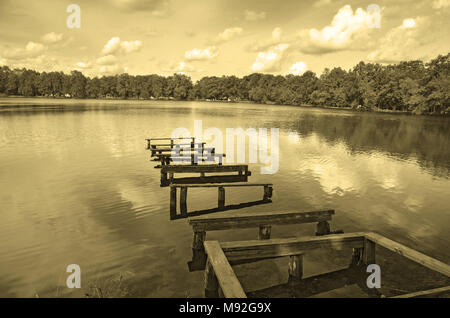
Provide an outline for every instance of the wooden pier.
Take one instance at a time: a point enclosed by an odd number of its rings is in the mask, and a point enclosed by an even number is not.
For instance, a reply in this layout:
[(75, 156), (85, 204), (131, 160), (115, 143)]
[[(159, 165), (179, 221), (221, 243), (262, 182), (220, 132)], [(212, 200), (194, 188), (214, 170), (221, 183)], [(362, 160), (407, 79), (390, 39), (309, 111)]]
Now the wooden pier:
[(192, 227), (194, 233), (192, 247), (193, 255), (192, 260), (189, 264), (190, 271), (204, 269), (206, 258), (204, 247), (204, 242), (206, 238), (206, 231), (253, 228), (259, 228), (258, 235), (259, 240), (271, 239), (271, 230), (273, 225), (288, 225), (297, 224), (316, 223), (316, 236), (328, 235), (334, 233), (342, 233), (342, 230), (331, 232), (329, 222), (334, 214), (335, 210), (325, 210), (323, 211), (299, 212), (285, 212), (265, 213), (257, 212), (237, 213), (230, 216), (218, 216), (214, 215), (199, 217), (189, 218), (188, 222)]
[[(225, 210), (225, 188), (236, 187), (263, 187), (263, 199), (261, 200), (268, 202), (272, 196), (273, 191), (272, 184), (260, 184), (244, 183), (242, 184), (174, 184), (170, 185), (170, 219), (173, 220), (179, 218), (184, 218), (188, 217), (187, 202), (187, 193), (189, 188), (218, 188), (218, 210)], [(177, 215), (177, 188), (180, 188), (180, 215)]]
[[(303, 262), (303, 256), (309, 251), (325, 248), (329, 249), (340, 250), (345, 247), (354, 249), (351, 261), (354, 265), (355, 260), (365, 265), (376, 264), (376, 246), (380, 246), (392, 252), (415, 262), (450, 278), (450, 266), (437, 260), (375, 233), (358, 232), (353, 233), (278, 239), (228, 242), (205, 241), (204, 245), (207, 256), (207, 262), (204, 274), (204, 283), (205, 297), (247, 298), (247, 295), (233, 270), (231, 264), (238, 261), (286, 257), (290, 258), (288, 270), (291, 279), (302, 282)], [(450, 290), (450, 285), (438, 288), (403, 294), (395, 297), (421, 297), (445, 292)], [(359, 255), (360, 259), (355, 259), (355, 255)]]

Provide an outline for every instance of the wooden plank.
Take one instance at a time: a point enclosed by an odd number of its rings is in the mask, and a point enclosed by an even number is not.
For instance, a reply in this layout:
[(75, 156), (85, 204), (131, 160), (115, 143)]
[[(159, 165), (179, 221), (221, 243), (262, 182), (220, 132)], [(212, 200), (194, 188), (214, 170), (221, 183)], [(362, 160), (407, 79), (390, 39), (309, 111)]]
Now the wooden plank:
[(341, 249), (345, 247), (351, 248), (362, 247), (364, 243), (364, 237), (365, 233), (355, 232), (357, 233), (339, 234), (324, 236), (313, 236), (293, 238), (276, 239), (266, 240), (237, 241), (220, 243), (223, 251), (229, 261), (231, 262), (239, 260), (259, 259), (297, 255), (303, 254), (306, 250), (314, 250), (318, 248), (322, 248)]
[(227, 298), (246, 298), (246, 295), (242, 287), (233, 270), (220, 246), (219, 241), (205, 241), (204, 244), (206, 252), (208, 256), (208, 260), (213, 268), (223, 294)]
[(375, 252), (376, 244), (372, 241), (366, 238), (364, 241), (363, 258), (364, 263), (365, 265), (376, 264), (375, 258)]
[(173, 165), (162, 167), (161, 172), (164, 173), (172, 172), (179, 173), (190, 173), (211, 172), (233, 172), (242, 171), (249, 167), (246, 165), (224, 165), (220, 166), (212, 164), (210, 165)]
[[(152, 149), (158, 149), (153, 147), (166, 147), (171, 146), (169, 147), (182, 146), (188, 146), (193, 144), (191, 143), (169, 143), (165, 144), (152, 144), (151, 147), (152, 145)], [(194, 143), (194, 145), (197, 145), (202, 146), (206, 144), (206, 142), (197, 142), (199, 143)]]
[(199, 184), (210, 183), (220, 183), (241, 182), (245, 182), (248, 180), (248, 176), (228, 175), (220, 175), (218, 176), (214, 175), (216, 176), (196, 177), (190, 177), (174, 178), (171, 182), (165, 181), (165, 183), (161, 183), (161, 186), (168, 186), (172, 184), (185, 184), (189, 183), (191, 184), (195, 183)]
[(334, 214), (334, 210), (328, 210), (324, 211), (300, 212), (253, 213), (237, 213), (230, 216), (219, 216), (213, 215), (189, 218), (189, 224), (193, 227), (194, 231), (202, 231), (221, 230), (239, 228), (245, 228), (258, 227), (262, 225), (272, 225), (295, 224), (311, 223), (326, 220), (331, 220), (331, 215)]
[(447, 292), (450, 292), (450, 286), (446, 286), (444, 287), (438, 288), (422, 291), (415, 292), (401, 295), (390, 297), (391, 298), (410, 298), (428, 296), (435, 295)]
[(409, 259), (446, 276), (450, 278), (450, 265), (444, 263), (410, 248), (382, 236), (378, 234), (370, 232), (366, 234), (366, 238), (371, 241), (385, 248)]
[(180, 137), (174, 138), (166, 137), (164, 138), (150, 138), (145, 140), (149, 141), (166, 140), (180, 140), (189, 139), (193, 139), (196, 137)]
[(241, 184), (200, 184), (202, 185), (196, 184), (183, 184), (171, 185), (171, 187), (179, 187), (177, 188), (184, 187), (202, 188), (215, 187), (242, 187), (261, 186), (272, 186), (272, 184), (268, 183), (269, 184), (251, 183), (243, 183)]

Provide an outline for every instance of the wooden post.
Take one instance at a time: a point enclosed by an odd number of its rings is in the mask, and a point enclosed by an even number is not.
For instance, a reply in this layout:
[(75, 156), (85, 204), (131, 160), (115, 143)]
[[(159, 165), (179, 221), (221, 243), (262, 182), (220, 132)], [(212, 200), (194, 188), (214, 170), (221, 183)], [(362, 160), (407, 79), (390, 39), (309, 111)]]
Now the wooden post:
[(258, 238), (260, 240), (265, 240), (270, 239), (271, 233), (271, 226), (260, 225), (259, 227)]
[(206, 236), (206, 232), (204, 231), (197, 231), (199, 232), (194, 232), (194, 235), (192, 249), (193, 253), (192, 266), (193, 269), (203, 269), (205, 268), (206, 260), (206, 255), (204, 247), (204, 243)]
[(177, 211), (176, 210), (177, 191), (176, 187), (171, 187), (170, 192), (170, 220), (172, 220), (176, 218)]
[(219, 294), (218, 289), (219, 289), (219, 285), (212, 265), (208, 259), (207, 261), (204, 273), (205, 295), (206, 298), (218, 298)]
[(363, 261), (365, 265), (367, 265), (371, 264), (375, 264), (375, 248), (376, 244), (366, 238), (364, 240), (363, 260)]
[(168, 184), (167, 175), (168, 174), (161, 171), (161, 186), (167, 186)]
[(328, 222), (326, 221), (321, 221), (317, 223), (316, 228), (316, 236), (321, 236), (330, 234), (330, 226)]
[(170, 140), (170, 144), (171, 150), (173, 148), (174, 144), (174, 140), (172, 139)]
[(223, 187), (218, 187), (218, 207), (219, 209), (224, 208), (225, 204), (225, 188)]
[(172, 171), (170, 174), (169, 172), (169, 182), (172, 183), (173, 182), (174, 174)]
[(272, 191), (273, 189), (269, 185), (265, 185), (264, 188), (264, 193), (263, 200), (265, 201), (269, 200), (272, 196)]
[(352, 266), (356, 266), (360, 265), (362, 259), (363, 249), (364, 248), (353, 248), (352, 254), (351, 265)]
[(187, 187), (181, 187), (180, 194), (180, 212), (183, 217), (187, 217)]
[(296, 255), (290, 256), (289, 267), (289, 282), (297, 282), (301, 280), (303, 275), (303, 256), (301, 253), (300, 255)]

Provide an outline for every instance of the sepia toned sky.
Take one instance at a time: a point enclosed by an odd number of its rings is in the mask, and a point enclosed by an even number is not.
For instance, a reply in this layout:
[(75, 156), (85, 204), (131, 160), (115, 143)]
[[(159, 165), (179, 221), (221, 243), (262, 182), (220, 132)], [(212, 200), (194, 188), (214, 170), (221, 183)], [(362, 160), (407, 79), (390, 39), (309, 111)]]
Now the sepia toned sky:
[[(110, 0), (39, 0), (0, 0), (0, 65), (31, 68), (40, 71), (60, 71), (69, 72), (75, 68), (90, 76), (99, 76), (127, 72), (131, 74), (153, 74), (170, 75), (177, 72), (185, 73), (195, 80), (208, 75), (233, 75), (242, 76), (255, 72), (278, 74), (301, 74), (309, 69), (319, 74), (326, 68), (338, 66), (348, 70), (360, 61), (387, 63), (393, 63), (403, 60), (420, 59), (427, 60), (450, 51), (450, 0), (380, 0), (364, 1), (354, 0)], [(71, 13), (65, 11), (70, 4), (77, 4), (81, 11), (80, 28), (69, 28), (66, 22)]]

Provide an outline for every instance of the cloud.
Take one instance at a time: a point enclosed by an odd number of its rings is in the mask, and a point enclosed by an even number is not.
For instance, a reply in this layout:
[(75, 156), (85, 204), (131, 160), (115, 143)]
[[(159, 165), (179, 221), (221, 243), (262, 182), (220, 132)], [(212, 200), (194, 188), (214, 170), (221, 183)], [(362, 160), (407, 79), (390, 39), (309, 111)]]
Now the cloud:
[(163, 68), (164, 73), (165, 72), (181, 74), (190, 73), (200, 72), (203, 70), (198, 70), (192, 65), (184, 61), (180, 61), (182, 62), (173, 63), (168, 66), (170, 67), (167, 67)]
[(246, 46), (246, 50), (251, 52), (255, 52), (264, 51), (272, 47), (281, 43), (282, 43), (282, 30), (280, 27), (276, 27), (272, 32), (271, 37), (270, 39), (260, 42), (255, 42), (250, 44)]
[(450, 7), (450, 0), (434, 0), (432, 3), (432, 8), (437, 10), (445, 8)]
[(188, 60), (192, 61), (196, 61), (209, 60), (214, 58), (218, 55), (218, 51), (216, 47), (212, 46), (204, 49), (198, 49), (196, 48), (185, 52), (185, 58)]
[(130, 41), (121, 41), (119, 37), (113, 37), (106, 43), (102, 51), (102, 53), (106, 55), (110, 54), (121, 53), (129, 53), (137, 51), (142, 47), (142, 42), (138, 40)]
[(46, 48), (43, 44), (35, 42), (29, 41), (25, 47), (26, 48), (18, 48), (7, 50), (3, 52), (3, 57), (7, 59), (16, 60), (20, 60), (38, 57), (39, 56), (41, 55), (45, 52)]
[(279, 44), (267, 50), (268, 51), (259, 52), (254, 63), (252, 65), (251, 69), (255, 72), (272, 72), (279, 71), (281, 67), (281, 63), (284, 53), (289, 46), (288, 44), (284, 43), (283, 44)]
[(216, 44), (221, 44), (226, 42), (229, 41), (236, 36), (241, 34), (243, 31), (244, 30), (240, 27), (231, 27), (233, 28), (228, 28), (216, 36), (216, 37), (212, 42)]
[(392, 63), (407, 60), (423, 58), (425, 57), (420, 56), (417, 49), (423, 45), (426, 35), (429, 31), (428, 26), (428, 19), (424, 17), (417, 17), (419, 18), (412, 19), (412, 18), (403, 20), (402, 24), (392, 29), (383, 36), (379, 41), (377, 49), (369, 53), (368, 58), (371, 61), (385, 63)]
[(117, 64), (112, 64), (114, 65), (104, 65), (99, 68), (99, 72), (104, 75), (113, 75), (126, 72), (128, 71), (128, 67), (125, 67), (121, 65)]
[(51, 44), (59, 42), (63, 39), (63, 34), (61, 33), (58, 34), (54, 32), (50, 32), (42, 36), (42, 38), (41, 38), (44, 43)]
[(106, 43), (102, 51), (103, 54), (108, 54), (115, 53), (120, 47), (120, 38), (118, 37), (113, 37)]
[(92, 68), (92, 64), (88, 62), (89, 63), (81, 62), (81, 61), (76, 63), (76, 67), (75, 70), (82, 71), (84, 71)]
[(305, 62), (299, 61), (301, 62), (297, 62), (292, 65), (289, 70), (289, 74), (297, 75), (301, 75), (307, 70), (307, 66)]
[(124, 41), (120, 43), (121, 49), (122, 49), (124, 53), (129, 53), (137, 51), (141, 48), (142, 44), (142, 42), (138, 40), (134, 40), (136, 41)]
[(118, 62), (118, 58), (115, 56), (111, 54), (109, 55), (103, 56), (97, 59), (96, 62), (97, 64), (102, 65), (110, 65), (114, 64)]
[(258, 12), (251, 10), (245, 10), (244, 15), (245, 20), (250, 21), (264, 20), (266, 17), (266, 12)]
[(314, 54), (320, 54), (347, 49), (358, 40), (366, 36), (374, 27), (381, 17), (381, 13), (376, 10), (366, 11), (359, 7), (354, 13), (350, 5), (344, 5), (333, 18), (330, 25), (326, 26), (320, 30), (314, 28), (307, 30), (303, 30), (299, 32), (299, 39), (298, 43), (299, 49), (305, 53)]

